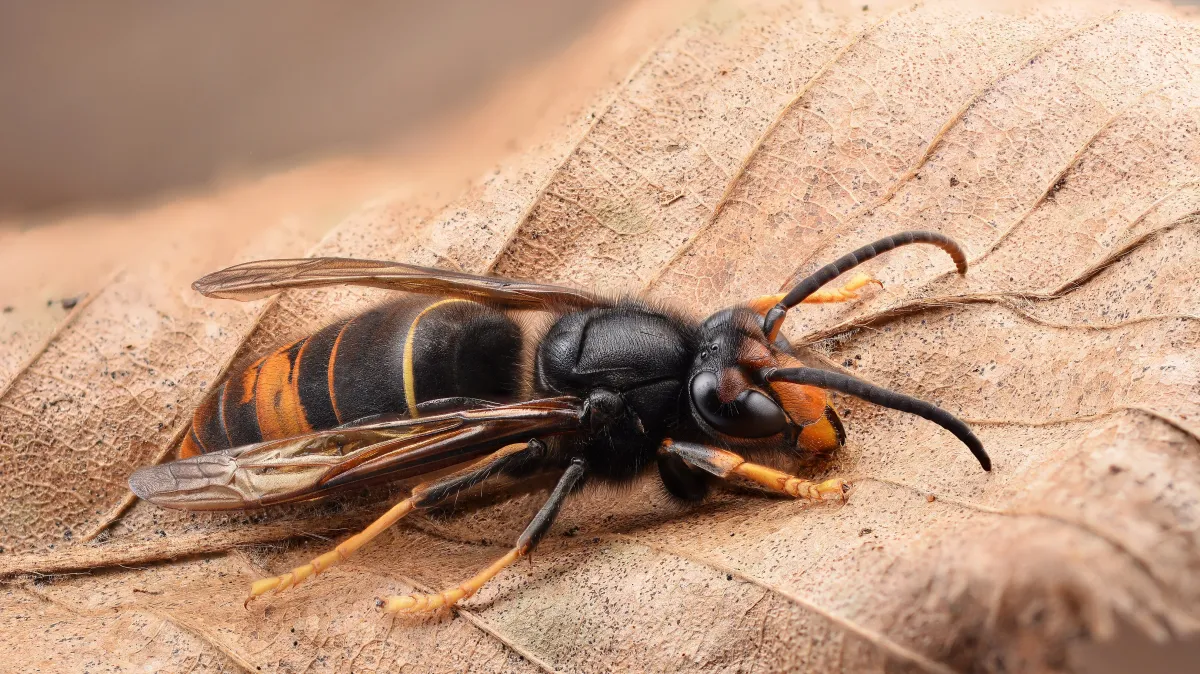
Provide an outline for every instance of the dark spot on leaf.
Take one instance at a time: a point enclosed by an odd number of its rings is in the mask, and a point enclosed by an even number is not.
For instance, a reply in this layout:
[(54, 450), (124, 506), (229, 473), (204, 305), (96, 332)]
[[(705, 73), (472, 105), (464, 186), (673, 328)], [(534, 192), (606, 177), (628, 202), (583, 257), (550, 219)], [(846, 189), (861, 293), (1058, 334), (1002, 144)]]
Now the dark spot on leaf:
[(1065, 174), (1058, 179), (1058, 180), (1052, 187), (1049, 192), (1046, 198), (1052, 198), (1066, 185), (1067, 179)]

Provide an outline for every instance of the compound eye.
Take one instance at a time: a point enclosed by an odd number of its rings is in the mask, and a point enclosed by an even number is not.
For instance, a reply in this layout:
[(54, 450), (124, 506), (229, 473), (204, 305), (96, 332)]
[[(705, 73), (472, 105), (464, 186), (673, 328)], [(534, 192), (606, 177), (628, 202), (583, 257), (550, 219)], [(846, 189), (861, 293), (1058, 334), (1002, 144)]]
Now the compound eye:
[(782, 409), (769, 397), (752, 389), (748, 389), (739, 394), (732, 402), (724, 403), (719, 399), (717, 375), (711, 372), (702, 372), (691, 379), (690, 390), (693, 405), (705, 422), (721, 433), (741, 438), (756, 438), (772, 436), (782, 431), (787, 426), (787, 419)]

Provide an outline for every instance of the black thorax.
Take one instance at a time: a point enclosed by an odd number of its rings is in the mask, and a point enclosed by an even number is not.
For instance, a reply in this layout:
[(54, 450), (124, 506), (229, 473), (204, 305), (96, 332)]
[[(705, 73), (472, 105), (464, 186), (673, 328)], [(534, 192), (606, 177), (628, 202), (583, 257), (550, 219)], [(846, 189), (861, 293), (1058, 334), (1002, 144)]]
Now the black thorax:
[(585, 430), (566, 451), (586, 457), (590, 472), (600, 479), (619, 480), (631, 477), (653, 462), (659, 444), (679, 423), (690, 423), (684, 389), (695, 352), (696, 330), (689, 322), (636, 304), (628, 303), (566, 314), (555, 322), (539, 345), (535, 362), (535, 386), (541, 395), (575, 395), (585, 400)]

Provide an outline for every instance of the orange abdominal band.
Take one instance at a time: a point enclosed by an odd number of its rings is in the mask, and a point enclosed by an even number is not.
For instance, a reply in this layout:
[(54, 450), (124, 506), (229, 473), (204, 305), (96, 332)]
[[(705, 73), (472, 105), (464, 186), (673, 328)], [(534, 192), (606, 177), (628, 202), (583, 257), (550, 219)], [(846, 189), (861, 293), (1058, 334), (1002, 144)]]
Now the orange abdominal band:
[(255, 400), (258, 423), (263, 439), (285, 438), (312, 432), (299, 396), (295, 370), (300, 360), (291, 352), (299, 342), (295, 342), (280, 349), (266, 358), (259, 372), (255, 388)]

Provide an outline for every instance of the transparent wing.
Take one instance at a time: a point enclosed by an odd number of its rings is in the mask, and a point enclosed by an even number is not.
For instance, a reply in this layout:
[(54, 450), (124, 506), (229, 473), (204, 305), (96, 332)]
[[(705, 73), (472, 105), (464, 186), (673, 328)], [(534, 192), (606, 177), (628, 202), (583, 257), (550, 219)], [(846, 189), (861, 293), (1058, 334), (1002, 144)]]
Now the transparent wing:
[(605, 300), (584, 291), (566, 287), (468, 274), (395, 262), (337, 258), (305, 258), (256, 261), (238, 265), (207, 275), (194, 283), (193, 288), (206, 296), (242, 300), (256, 299), (290, 288), (312, 288), (336, 285), (356, 285), (408, 292), (452, 296), (488, 301), (513, 308), (542, 309), (555, 306), (570, 307), (584, 307), (608, 304)]
[(422, 475), (484, 456), (507, 444), (578, 429), (583, 401), (573, 397), (560, 397), (503, 405), (489, 405), (412, 419), (387, 420), (312, 433), (292, 438), (248, 445), (139, 469), (128, 480), (134, 494), (159, 506), (188, 510), (215, 510), (244, 509), (317, 498), (344, 488)]

